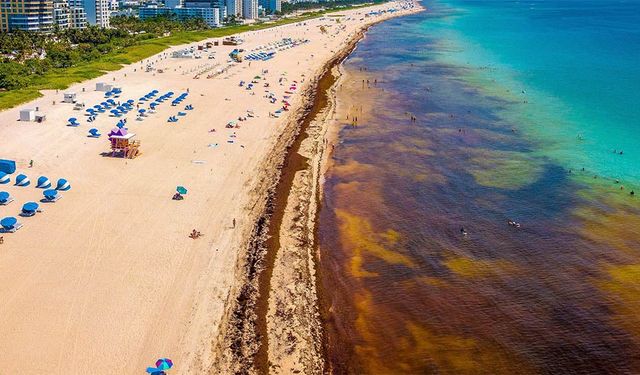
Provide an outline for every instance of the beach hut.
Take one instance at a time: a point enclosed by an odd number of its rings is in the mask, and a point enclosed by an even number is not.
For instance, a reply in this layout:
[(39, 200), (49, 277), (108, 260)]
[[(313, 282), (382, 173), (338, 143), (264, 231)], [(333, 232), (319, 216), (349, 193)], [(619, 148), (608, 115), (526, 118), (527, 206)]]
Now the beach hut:
[(36, 187), (39, 188), (44, 189), (48, 189), (50, 186), (51, 188), (51, 183), (47, 177), (45, 176), (40, 176), (37, 181), (37, 183)]
[(60, 179), (59, 179), (56, 186), (56, 190), (61, 191), (66, 191), (70, 190), (71, 187), (69, 183), (66, 179), (62, 178)]
[(107, 92), (112, 91), (113, 86), (104, 82), (99, 82), (97, 83), (96, 84), (96, 91), (98, 91)]
[(44, 197), (43, 202), (54, 202), (58, 201), (62, 197), (58, 192), (57, 190), (53, 189), (48, 189), (43, 192)]
[(10, 182), (10, 177), (7, 173), (3, 172), (0, 171), (0, 184), (6, 184)]
[(14, 200), (8, 192), (3, 191), (1, 192), (0, 193), (0, 205), (7, 205), (12, 202)]
[(23, 205), (22, 209), (21, 216), (26, 217), (30, 217), (35, 215), (39, 207), (39, 205), (35, 202), (28, 202)]
[(16, 170), (16, 165), (15, 161), (11, 160), (4, 159), (0, 159), (0, 172), (3, 172), (7, 174), (11, 174), (15, 172)]
[(21, 228), (22, 226), (15, 217), (6, 217), (1, 220), (0, 221), (0, 230), (5, 233), (11, 233), (15, 232)]
[(15, 186), (17, 186), (24, 187), (29, 185), (30, 184), (30, 180), (29, 179), (26, 175), (22, 174), (20, 174), (16, 177), (15, 182)]
[(63, 102), (66, 103), (76, 103), (77, 99), (77, 94), (74, 92), (67, 92), (63, 94)]
[(30, 122), (35, 120), (36, 113), (35, 109), (31, 109), (30, 108), (26, 109), (20, 110), (20, 118), (19, 116), (20, 121)]

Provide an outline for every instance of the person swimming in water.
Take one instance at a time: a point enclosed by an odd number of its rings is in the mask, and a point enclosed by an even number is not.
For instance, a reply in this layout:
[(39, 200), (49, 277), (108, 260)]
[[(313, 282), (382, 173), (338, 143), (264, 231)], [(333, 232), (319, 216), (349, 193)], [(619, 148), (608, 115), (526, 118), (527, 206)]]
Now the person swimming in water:
[(462, 228), (461, 226), (460, 231), (463, 236), (466, 236), (467, 234), (467, 232), (463, 226)]

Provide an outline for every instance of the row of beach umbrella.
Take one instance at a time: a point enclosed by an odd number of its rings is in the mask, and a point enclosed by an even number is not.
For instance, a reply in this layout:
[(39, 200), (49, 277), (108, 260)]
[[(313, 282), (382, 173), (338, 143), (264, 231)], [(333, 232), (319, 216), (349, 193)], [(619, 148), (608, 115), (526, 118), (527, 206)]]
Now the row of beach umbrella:
[[(15, 186), (25, 187), (30, 185), (31, 183), (30, 179), (24, 174), (18, 174), (15, 179)], [(45, 176), (40, 176), (37, 181), (36, 188), (47, 189), (51, 187), (52, 185), (49, 179)], [(65, 191), (70, 189), (70, 186), (67, 180), (61, 177), (57, 182), (56, 190), (60, 190)], [(10, 175), (4, 172), (0, 172), (0, 184), (8, 184), (10, 181)]]
[[(9, 216), (0, 220), (0, 232), (6, 232), (10, 233), (16, 231), (22, 227), (22, 224), (18, 222), (17, 217)], [(31, 201), (24, 204), (21, 211), (20, 216), (27, 217), (33, 217), (38, 211), (40, 205), (36, 202)], [(44, 197), (40, 202), (56, 202), (60, 197), (58, 190), (52, 189), (48, 189), (43, 192)], [(11, 203), (13, 199), (8, 192), (1, 191), (0, 194), (0, 205), (5, 205)]]

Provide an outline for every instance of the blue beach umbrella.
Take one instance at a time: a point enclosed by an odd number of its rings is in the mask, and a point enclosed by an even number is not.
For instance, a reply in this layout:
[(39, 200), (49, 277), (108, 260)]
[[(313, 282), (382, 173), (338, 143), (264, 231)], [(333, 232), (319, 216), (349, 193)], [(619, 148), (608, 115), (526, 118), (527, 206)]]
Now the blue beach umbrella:
[(7, 173), (0, 171), (0, 184), (6, 184), (10, 182), (10, 177)]
[(173, 364), (172, 360), (171, 360), (167, 358), (161, 358), (156, 361), (156, 368), (160, 370), (166, 370), (172, 368)]
[(0, 226), (1, 226), (5, 229), (9, 230), (14, 228), (18, 221), (17, 220), (15, 217), (6, 217), (1, 220), (0, 221)]
[(20, 186), (22, 187), (27, 186), (30, 184), (30, 180), (29, 179), (26, 175), (22, 174), (20, 174), (16, 177), (15, 184), (16, 186)]
[(60, 191), (66, 191), (70, 189), (71, 187), (67, 180), (62, 178), (58, 180), (56, 189)]
[(96, 138), (101, 136), (98, 129), (97, 128), (93, 128), (88, 131), (89, 132), (89, 136), (92, 137)]
[(10, 196), (10, 194), (8, 192), (2, 191), (0, 193), (0, 202), (7, 202)]
[(50, 187), (51, 187), (51, 183), (47, 177), (45, 176), (40, 176), (37, 181), (37, 183), (36, 187), (39, 188), (46, 189)]

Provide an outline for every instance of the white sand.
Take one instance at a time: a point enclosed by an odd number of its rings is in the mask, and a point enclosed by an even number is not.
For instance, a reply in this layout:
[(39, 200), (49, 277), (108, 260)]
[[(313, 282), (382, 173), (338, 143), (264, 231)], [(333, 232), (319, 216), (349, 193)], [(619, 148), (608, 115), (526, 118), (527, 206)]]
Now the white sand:
[[(118, 120), (103, 112), (94, 123), (87, 123), (83, 111), (74, 111), (71, 104), (60, 104), (63, 93), (47, 92), (43, 98), (0, 114), (0, 157), (18, 161), (18, 173), (26, 173), (33, 182), (28, 188), (0, 184), (0, 191), (8, 191), (17, 199), (9, 206), (0, 206), (0, 217), (17, 216), (23, 203), (42, 199), (42, 190), (34, 188), (38, 176), (45, 175), (55, 183), (60, 176), (68, 179), (73, 187), (57, 204), (41, 204), (45, 211), (31, 218), (19, 218), (25, 226), (16, 233), (5, 234), (0, 250), (0, 374), (140, 374), (159, 357), (170, 357), (176, 364), (171, 373), (205, 373), (218, 354), (211, 348), (219, 330), (227, 296), (232, 285), (242, 237), (254, 223), (244, 218), (245, 208), (257, 198), (249, 193), (260, 175), (259, 164), (271, 147), (287, 117), (269, 118), (268, 113), (281, 107), (280, 102), (271, 105), (264, 97), (263, 82), (268, 82), (280, 101), (289, 84), (278, 86), (278, 79), (285, 71), (290, 82), (313, 76), (356, 29), (377, 18), (360, 19), (367, 9), (339, 12), (353, 18), (338, 25), (328, 19), (307, 21), (305, 26), (295, 24), (241, 35), (246, 41), (240, 48), (248, 49), (287, 37), (310, 39), (310, 43), (278, 53), (268, 62), (244, 62), (215, 79), (195, 79), (180, 72), (202, 64), (225, 63), (230, 46), (213, 47), (217, 60), (199, 59), (164, 59), (156, 65), (166, 71), (161, 74), (144, 73), (140, 62), (64, 91), (77, 91), (80, 101), (93, 105), (104, 101), (102, 93), (94, 91), (95, 82), (115, 82), (124, 89), (120, 100), (136, 99), (154, 88), (179, 94), (189, 88), (191, 94), (180, 106), (172, 107), (169, 100), (160, 106), (157, 113), (138, 123), (132, 110), (127, 116), (129, 131), (137, 134), (143, 155), (133, 160), (100, 156), (110, 150), (106, 135)], [(38, 106), (49, 118), (42, 124), (17, 122), (19, 109)], [(255, 85), (255, 97), (237, 83), (241, 80), (248, 81), (268, 68), (267, 80)], [(224, 125), (249, 109), (253, 109), (258, 117), (239, 123), (240, 129), (224, 129)], [(174, 124), (167, 123), (167, 118), (190, 104), (196, 108)], [(171, 201), (177, 184), (190, 190), (184, 201)], [(87, 131), (94, 126), (104, 134), (100, 139), (86, 138)], [(65, 127), (68, 117), (76, 117), (83, 124), (77, 128)], [(205, 235), (196, 241), (187, 236), (194, 227)], [(321, 24), (334, 24), (325, 35), (318, 30)], [(234, 144), (226, 143), (233, 131), (238, 135)], [(301, 105), (295, 94), (290, 101), (293, 106)], [(232, 218), (237, 220), (237, 229), (231, 229)], [(36, 164), (28, 169), (31, 158)], [(390, 3), (376, 8), (390, 8)], [(308, 79), (297, 90), (305, 88)]]

